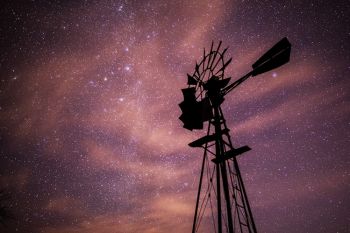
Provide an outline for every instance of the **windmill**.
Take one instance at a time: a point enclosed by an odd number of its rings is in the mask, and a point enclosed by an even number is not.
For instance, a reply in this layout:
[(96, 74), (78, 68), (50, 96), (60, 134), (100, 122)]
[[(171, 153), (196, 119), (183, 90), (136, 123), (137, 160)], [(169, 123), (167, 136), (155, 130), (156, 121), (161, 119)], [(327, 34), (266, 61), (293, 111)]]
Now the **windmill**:
[[(189, 130), (198, 130), (203, 129), (205, 122), (208, 122), (207, 131), (207, 135), (189, 143), (189, 147), (199, 147), (204, 149), (193, 223), (192, 233), (199, 232), (257, 233), (252, 213), (237, 160), (237, 156), (252, 149), (246, 145), (238, 148), (233, 147), (229, 131), (221, 107), (225, 96), (231, 91), (250, 77), (258, 75), (279, 67), (288, 62), (290, 57), (291, 45), (287, 38), (283, 38), (255, 62), (252, 66), (252, 70), (244, 76), (230, 84), (231, 77), (225, 77), (225, 70), (232, 60), (232, 57), (226, 61), (224, 57), (228, 48), (221, 49), (221, 40), (215, 49), (213, 41), (210, 50), (207, 54), (204, 48), (202, 60), (195, 65), (195, 69), (192, 75), (187, 74), (188, 82), (187, 80), (188, 87), (182, 90), (184, 101), (179, 104), (183, 114), (178, 118), (184, 123), (183, 127)], [(203, 225), (211, 225), (214, 229), (204, 229)]]

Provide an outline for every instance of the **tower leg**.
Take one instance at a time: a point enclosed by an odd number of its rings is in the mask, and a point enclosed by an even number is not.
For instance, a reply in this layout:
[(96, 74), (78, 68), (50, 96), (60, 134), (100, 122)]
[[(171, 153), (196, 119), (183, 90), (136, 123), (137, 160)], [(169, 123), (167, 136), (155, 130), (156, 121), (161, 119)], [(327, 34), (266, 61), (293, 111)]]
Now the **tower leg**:
[[(228, 129), (224, 118), (221, 111), (220, 106), (214, 109), (214, 118), (209, 121), (207, 136), (202, 138), (210, 139), (201, 145), (204, 150), (196, 202), (196, 207), (194, 215), (194, 219), (192, 229), (192, 233), (200, 232), (199, 226), (202, 222), (204, 216), (210, 216), (205, 214), (206, 205), (209, 201), (212, 215), (213, 227), (211, 232), (224, 233), (255, 233), (257, 232), (252, 213), (249, 203), (236, 157), (233, 154), (241, 148), (235, 149), (232, 144)], [(216, 214), (211, 202), (212, 198), (216, 198)], [(209, 155), (214, 156), (213, 163), (209, 162)], [(210, 191), (214, 191), (216, 195), (210, 195)], [(209, 133), (215, 127), (215, 133)], [(209, 217), (204, 222), (208, 224)], [(191, 144), (197, 147), (199, 144)], [(206, 191), (206, 193), (201, 194), (202, 191)]]
[(241, 175), (237, 160), (234, 157), (233, 162), (233, 164), (236, 171), (237, 180), (241, 190), (241, 195), (242, 195), (244, 200), (243, 203), (243, 204), (248, 211), (246, 218), (247, 218), (247, 222), (250, 227), (248, 228), (250, 233), (255, 233), (257, 232), (255, 224), (252, 213), (248, 199), (244, 185)]
[(216, 166), (216, 179), (217, 187), (217, 209), (218, 227), (218, 233), (222, 233), (222, 221), (221, 204), (221, 196), (220, 179), (220, 166), (218, 163)]
[(204, 170), (205, 163), (206, 157), (206, 151), (204, 151), (202, 163), (200, 178), (198, 191), (197, 196), (195, 212), (193, 224), (192, 231), (192, 233), (195, 233), (196, 229), (197, 219), (198, 209), (200, 197), (201, 188), (202, 186), (202, 182)]
[(228, 185), (227, 176), (226, 162), (225, 161), (221, 163), (222, 175), (223, 185), (225, 198), (226, 204), (227, 213), (229, 233), (234, 233), (233, 228), (232, 216), (231, 207), (231, 202), (229, 193), (229, 189)]
[[(226, 161), (217, 164), (217, 168), (221, 170), (221, 175), (223, 184), (223, 188), (226, 206), (227, 219), (228, 223), (228, 231), (229, 233), (233, 233), (233, 226), (231, 208), (231, 202), (229, 193), (229, 189), (228, 185), (227, 176)], [(216, 142), (215, 144), (216, 148), (216, 157), (219, 158), (223, 158), (224, 154), (224, 148), (222, 135), (221, 130), (222, 132), (221, 125), (221, 117), (219, 108), (215, 108), (214, 111), (215, 120), (214, 122), (215, 126)], [(220, 177), (217, 177), (217, 182), (220, 182)], [(218, 195), (218, 202), (220, 198), (221, 200), (221, 196)], [(221, 213), (220, 214), (220, 221), (221, 221)], [(222, 224), (219, 222), (219, 226)]]

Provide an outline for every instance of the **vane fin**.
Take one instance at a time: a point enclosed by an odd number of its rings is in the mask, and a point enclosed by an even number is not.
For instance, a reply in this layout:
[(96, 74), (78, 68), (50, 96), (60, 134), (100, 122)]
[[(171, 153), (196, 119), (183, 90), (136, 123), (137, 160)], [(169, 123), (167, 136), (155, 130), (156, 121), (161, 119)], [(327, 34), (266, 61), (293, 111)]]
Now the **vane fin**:
[(252, 72), (252, 76), (255, 76), (269, 71), (283, 65), (288, 62), (290, 58), (291, 46), (291, 45), (287, 38), (285, 37), (277, 43), (269, 50), (255, 62), (252, 66), (253, 70)]

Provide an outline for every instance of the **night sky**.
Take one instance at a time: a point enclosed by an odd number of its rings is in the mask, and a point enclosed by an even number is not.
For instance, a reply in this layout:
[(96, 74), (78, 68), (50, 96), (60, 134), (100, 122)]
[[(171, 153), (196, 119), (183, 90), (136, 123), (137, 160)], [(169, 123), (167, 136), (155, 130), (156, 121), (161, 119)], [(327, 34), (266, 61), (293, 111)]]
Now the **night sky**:
[(349, 78), (350, 46), (350, 5), (348, 1), (262, 1), (106, 1), (0, 1), (0, 189), (4, 189), (11, 198), (5, 203), (16, 219), (6, 221), (7, 227), (0, 226), (0, 232), (44, 233), (104, 233), (167, 232), (174, 233), (191, 231), (201, 163), (202, 150), (188, 147), (188, 143), (206, 134), (205, 130), (192, 132), (182, 128), (178, 104), (183, 100), (181, 89), (186, 87), (186, 74), (194, 71), (195, 62), (201, 59), (204, 47), (210, 48), (211, 41), (223, 40), (223, 46), (229, 46), (228, 55), (234, 59), (224, 73), (235, 80), (248, 72), (255, 60), (285, 35), (293, 45), (290, 63), (275, 70), (250, 79), (230, 93), (222, 107), (230, 129), (234, 147), (248, 145), (253, 149), (238, 158), (258, 231), (267, 233), (328, 232), (346, 233), (350, 231), (350, 82)]

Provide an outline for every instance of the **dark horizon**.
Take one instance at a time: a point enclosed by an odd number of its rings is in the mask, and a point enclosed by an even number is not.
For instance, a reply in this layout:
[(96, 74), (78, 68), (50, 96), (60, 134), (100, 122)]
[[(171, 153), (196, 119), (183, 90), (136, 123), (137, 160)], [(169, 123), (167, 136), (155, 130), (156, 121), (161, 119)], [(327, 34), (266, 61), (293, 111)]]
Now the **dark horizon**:
[(229, 46), (228, 56), (234, 58), (224, 73), (234, 81), (249, 71), (257, 58), (284, 36), (292, 43), (291, 59), (287, 65), (248, 80), (228, 95), (222, 107), (235, 148), (248, 144), (252, 150), (238, 157), (258, 233), (334, 232), (345, 233), (349, 231), (350, 214), (350, 168), (349, 151), (350, 147), (349, 44), (349, 4), (345, 1), (336, 1), (330, 4), (313, 1), (304, 2), (278, 1), (200, 1), (196, 2), (176, 1), (103, 1), (84, 2), (58, 1), (3, 2), (0, 8), (0, 188), (10, 195), (5, 203), (14, 218), (6, 221), (6, 227), (0, 225), (0, 232), (11, 233), (16, 232), (75, 233), (191, 232), (202, 154), (202, 150), (188, 147), (188, 143), (206, 134), (205, 130), (193, 132), (183, 129), (178, 105), (182, 100), (181, 88), (186, 88), (187, 74), (193, 72), (195, 62), (201, 59), (204, 47), (208, 49), (212, 41), (222, 41), (224, 47)]

